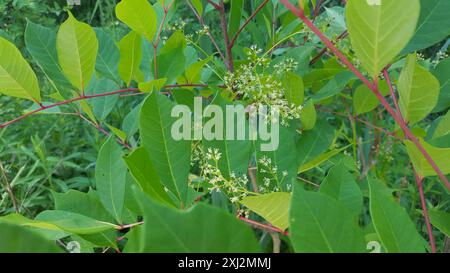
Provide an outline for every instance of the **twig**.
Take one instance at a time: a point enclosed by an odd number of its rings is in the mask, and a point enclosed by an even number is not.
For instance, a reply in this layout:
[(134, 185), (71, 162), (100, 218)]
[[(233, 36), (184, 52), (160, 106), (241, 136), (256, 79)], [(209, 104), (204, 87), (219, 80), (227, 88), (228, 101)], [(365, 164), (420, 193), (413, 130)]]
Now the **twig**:
[(436, 253), (436, 246), (434, 237), (432, 232), (432, 228), (430, 222), (428, 211), (426, 204), (426, 202), (423, 187), (423, 178), (419, 176), (413, 166), (413, 170), (415, 178), (419, 191), (423, 213), (424, 219), (426, 224), (429, 241), (431, 247), (432, 253)]
[(20, 213), (18, 205), (17, 200), (10, 185), (7, 177), (6, 172), (0, 159), (0, 170), (2, 173), (3, 178), (4, 182), (5, 189), (8, 194), (9, 195), (16, 213)]
[(269, 1), (270, 0), (265, 0), (265, 1), (258, 6), (258, 7), (244, 23), (240, 27), (236, 33), (231, 40), (230, 44), (229, 42), (229, 47), (232, 49), (238, 37), (243, 30), (251, 21), (264, 7)]
[(242, 216), (238, 216), (238, 220), (239, 219), (255, 227), (266, 230), (271, 232), (275, 232), (283, 234), (288, 236), (290, 234), (286, 231), (284, 231), (276, 227), (269, 225), (260, 223), (246, 218)]
[[(325, 47), (310, 61), (310, 65), (312, 65), (314, 64), (321, 59), (322, 56), (327, 53), (328, 48), (326, 47)], [(341, 40), (347, 37), (348, 35), (348, 31), (346, 30), (338, 36), (334, 42), (334, 44), (335, 44)]]
[(227, 60), (220, 49), (220, 48), (211, 33), (208, 26), (205, 23), (203, 19), (197, 12), (190, 1), (191, 0), (187, 0), (189, 1), (186, 1), (188, 5), (193, 12), (194, 14), (197, 18), (199, 22), (205, 30), (212, 43), (213, 44), (224, 63), (227, 63)]
[(220, 6), (221, 8), (219, 9), (221, 24), (225, 46), (226, 48), (226, 53), (227, 63), (226, 61), (228, 71), (233, 72), (234, 70), (234, 66), (232, 52), (232, 48), (230, 45), (229, 37), (228, 32), (228, 23), (226, 18), (224, 2), (223, 0), (220, 0)]

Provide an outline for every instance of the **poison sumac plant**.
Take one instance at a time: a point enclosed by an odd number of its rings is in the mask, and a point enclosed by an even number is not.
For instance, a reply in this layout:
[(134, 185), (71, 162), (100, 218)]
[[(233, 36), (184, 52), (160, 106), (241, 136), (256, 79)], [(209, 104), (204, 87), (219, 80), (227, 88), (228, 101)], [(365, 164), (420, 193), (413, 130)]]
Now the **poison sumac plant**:
[[(69, 251), (76, 247), (81, 251), (170, 252), (372, 252), (435, 252), (448, 250), (450, 216), (447, 211), (450, 167), (450, 114), (445, 112), (450, 106), (450, 62), (446, 53), (449, 43), (441, 43), (450, 35), (450, 2), (437, 0), (363, 0), (329, 1), (327, 8), (318, 0), (294, 2), (288, 1), (199, 0), (173, 1), (122, 0), (116, 7), (116, 17), (131, 30), (117, 42), (108, 29), (91, 27), (77, 20), (71, 13), (57, 31), (29, 22), (25, 34), (26, 48), (51, 83), (51, 90), (40, 90), (37, 77), (16, 47), (6, 39), (0, 37), (0, 93), (29, 100), (36, 104), (22, 115), (0, 125), (1, 130), (9, 130), (15, 123), (39, 113), (74, 115), (106, 135), (95, 164), (95, 185), (86, 192), (51, 185), (55, 209), (42, 212), (32, 219), (25, 217), (3, 164), (0, 168), (5, 193), (1, 198), (10, 198), (17, 213), (0, 217), (0, 251), (34, 252)], [(245, 117), (235, 124), (234, 118), (221, 129), (218, 120), (230, 110), (243, 109)], [(251, 128), (270, 129), (277, 134), (262, 139), (248, 135)], [(262, 110), (266, 105), (278, 110), (255, 114), (252, 109)], [(127, 114), (120, 120), (110, 114), (118, 109)], [(444, 45), (437, 52), (429, 53), (436, 44)], [(268, 233), (274, 243), (262, 240)], [(208, 127), (212, 137), (202, 137)], [(426, 49), (427, 55), (415, 53)]]

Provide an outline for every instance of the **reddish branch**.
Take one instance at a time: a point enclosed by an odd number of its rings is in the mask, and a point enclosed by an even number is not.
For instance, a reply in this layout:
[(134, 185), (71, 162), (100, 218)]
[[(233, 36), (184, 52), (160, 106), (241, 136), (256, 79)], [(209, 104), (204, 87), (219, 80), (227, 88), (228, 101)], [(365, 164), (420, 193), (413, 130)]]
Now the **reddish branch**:
[(220, 9), (218, 9), (218, 10), (220, 14), (221, 25), (223, 34), (224, 41), (226, 49), (226, 55), (227, 63), (226, 61), (228, 71), (233, 72), (234, 70), (234, 66), (232, 52), (232, 46), (230, 46), (230, 41), (228, 33), (228, 23), (226, 17), (225, 7), (224, 2), (223, 0), (220, 0)]
[[(328, 48), (326, 47), (320, 51), (310, 62), (310, 65), (312, 65), (314, 64), (321, 59), (322, 56), (327, 52)], [(347, 30), (338, 36), (334, 42), (335, 44), (339, 41), (343, 39), (348, 36), (348, 32)]]
[(233, 37), (230, 43), (229, 42), (229, 46), (231, 49), (234, 45), (238, 37), (243, 30), (251, 21), (264, 7), (269, 1), (270, 0), (265, 0), (265, 1), (258, 6), (258, 7), (244, 23), (240, 27), (236, 33)]
[(225, 64), (227, 63), (227, 60), (222, 52), (215, 39), (212, 35), (210, 31), (208, 26), (205, 23), (202, 17), (203, 16), (200, 16), (190, 1), (186, 1), (188, 5), (193, 12), (194, 14), (197, 18), (199, 22), (205, 30), (212, 43), (216, 49), (219, 55)]
[(268, 231), (280, 233), (288, 236), (289, 234), (288, 232), (275, 227), (270, 225), (260, 223), (246, 218), (241, 216), (240, 216), (237, 218), (255, 227), (263, 229)]
[(304, 14), (303, 9), (298, 9), (287, 0), (279, 0), (288, 8), (308, 26), (322, 41), (340, 60), (345, 65), (372, 91), (388, 112), (394, 119), (404, 132), (406, 139), (412, 141), (435, 171), (447, 189), (450, 190), (450, 184), (445, 176), (435, 162), (416, 137), (414, 136), (406, 123), (394, 110), (380, 92), (377, 85), (373, 83), (362, 74), (334, 45)]
[(436, 253), (436, 246), (434, 237), (432, 232), (432, 228), (430, 222), (430, 220), (426, 203), (423, 187), (423, 178), (419, 176), (414, 168), (413, 167), (414, 173), (414, 174), (418, 188), (421, 201), (421, 205), (423, 210), (423, 214), (426, 225), (428, 235), (432, 252), (432, 253)]

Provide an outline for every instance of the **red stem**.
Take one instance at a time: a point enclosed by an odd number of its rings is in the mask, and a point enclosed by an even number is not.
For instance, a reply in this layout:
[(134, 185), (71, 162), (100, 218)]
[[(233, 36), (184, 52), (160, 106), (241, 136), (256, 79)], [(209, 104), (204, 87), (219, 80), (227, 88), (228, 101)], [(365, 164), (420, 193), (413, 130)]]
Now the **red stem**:
[(396, 110), (398, 115), (402, 117), (403, 120), (402, 114), (400, 110), (394, 88), (388, 72), (386, 67), (386, 69), (383, 70), (383, 74), (389, 87), (390, 94), (392, 98), (394, 105), (394, 106)]
[(334, 45), (304, 14), (303, 10), (298, 9), (287, 0), (279, 0), (288, 8), (306, 24), (324, 43), (340, 60), (345, 65), (374, 93), (378, 99), (388, 112), (394, 119), (404, 132), (406, 138), (413, 142), (437, 174), (447, 189), (450, 190), (450, 184), (445, 176), (437, 165), (419, 141), (412, 133), (401, 117), (397, 115), (387, 101), (379, 91), (377, 85), (368, 80)]
[(92, 95), (82, 95), (82, 96), (63, 101), (59, 102), (46, 106), (42, 106), (39, 108), (35, 110), (29, 112), (10, 121), (4, 123), (0, 125), (0, 129), (4, 128), (18, 121), (19, 121), (39, 112), (59, 106), (63, 105), (82, 100), (113, 95), (123, 93), (131, 92), (135, 92), (139, 90), (140, 89), (134, 88), (130, 88), (126, 89), (118, 90), (115, 91), (103, 93)]
[(218, 10), (220, 13), (221, 26), (222, 28), (223, 36), (226, 49), (226, 55), (227, 61), (226, 63), (228, 71), (233, 72), (234, 70), (234, 66), (232, 52), (232, 47), (230, 46), (230, 42), (228, 32), (228, 23), (226, 18), (224, 1), (220, 0), (220, 9)]
[(266, 230), (283, 234), (288, 236), (289, 234), (289, 233), (273, 226), (260, 223), (246, 218), (242, 216), (240, 216), (237, 218), (256, 227)]
[(430, 222), (428, 211), (424, 194), (423, 185), (423, 178), (419, 176), (415, 170), (414, 169), (414, 173), (420, 196), (422, 209), (423, 210), (424, 218), (426, 225), (432, 253), (436, 253), (436, 246), (434, 237), (432, 232), (432, 228)]
[(233, 37), (229, 45), (230, 48), (234, 48), (233, 47), (238, 37), (243, 30), (251, 21), (264, 7), (269, 1), (270, 0), (265, 0), (252, 14), (243, 24), (238, 30), (234, 36)]
[(195, 15), (202, 26), (203, 27), (206, 29), (207, 35), (210, 39), (212, 43), (216, 49), (221, 58), (226, 65), (227, 61), (216, 41), (209, 30), (209, 29), (204, 22), (203, 18), (199, 15), (189, 0), (186, 2)]

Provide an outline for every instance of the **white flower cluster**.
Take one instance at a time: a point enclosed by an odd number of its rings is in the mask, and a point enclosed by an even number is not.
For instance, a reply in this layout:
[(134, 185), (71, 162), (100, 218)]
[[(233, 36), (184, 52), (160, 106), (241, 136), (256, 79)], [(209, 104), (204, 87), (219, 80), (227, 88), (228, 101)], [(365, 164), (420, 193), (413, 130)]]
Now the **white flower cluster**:
[(238, 176), (232, 172), (230, 175), (229, 179), (225, 178), (219, 168), (219, 161), (222, 156), (218, 149), (208, 148), (205, 153), (201, 147), (197, 147), (194, 151), (193, 160), (199, 160), (201, 172), (200, 176), (210, 185), (209, 190), (211, 192), (215, 191), (219, 192), (220, 191), (227, 195), (232, 203), (237, 203), (244, 197), (252, 193), (246, 189), (249, 181), (246, 175)]
[(447, 53), (441, 50), (437, 52), (436, 55), (435, 59), (431, 62), (432, 66), (435, 67), (443, 60), (448, 58), (450, 56)]
[[(258, 169), (259, 172), (268, 175), (263, 178), (263, 184), (259, 188), (260, 193), (267, 193), (280, 191), (281, 187), (281, 185), (286, 177), (288, 176), (288, 174), (287, 170), (283, 170), (282, 173), (282, 177), (281, 182), (278, 176), (278, 166), (273, 164), (271, 158), (270, 158), (265, 155), (263, 155), (258, 161), (259, 164)], [(274, 181), (276, 185), (275, 187), (271, 188), (272, 181)]]
[[(302, 106), (297, 106), (289, 103), (284, 95), (285, 91), (279, 79), (273, 75), (265, 75), (258, 72), (262, 68), (267, 68), (269, 65), (265, 57), (257, 57), (262, 51), (253, 46), (252, 46), (248, 52), (248, 56), (251, 62), (248, 64), (242, 65), (233, 73), (229, 73), (225, 75), (224, 82), (228, 89), (239, 97), (248, 101), (250, 105), (258, 108), (263, 105), (272, 106), (270, 107), (278, 108), (282, 125), (287, 125), (289, 120), (301, 118)], [(278, 69), (281, 65), (285, 69), (295, 69), (297, 63), (291, 59), (279, 64)]]
[(296, 70), (298, 66), (298, 62), (291, 58), (288, 58), (279, 63), (274, 65), (274, 68), (275, 72), (278, 76), (282, 76), (292, 71)]

